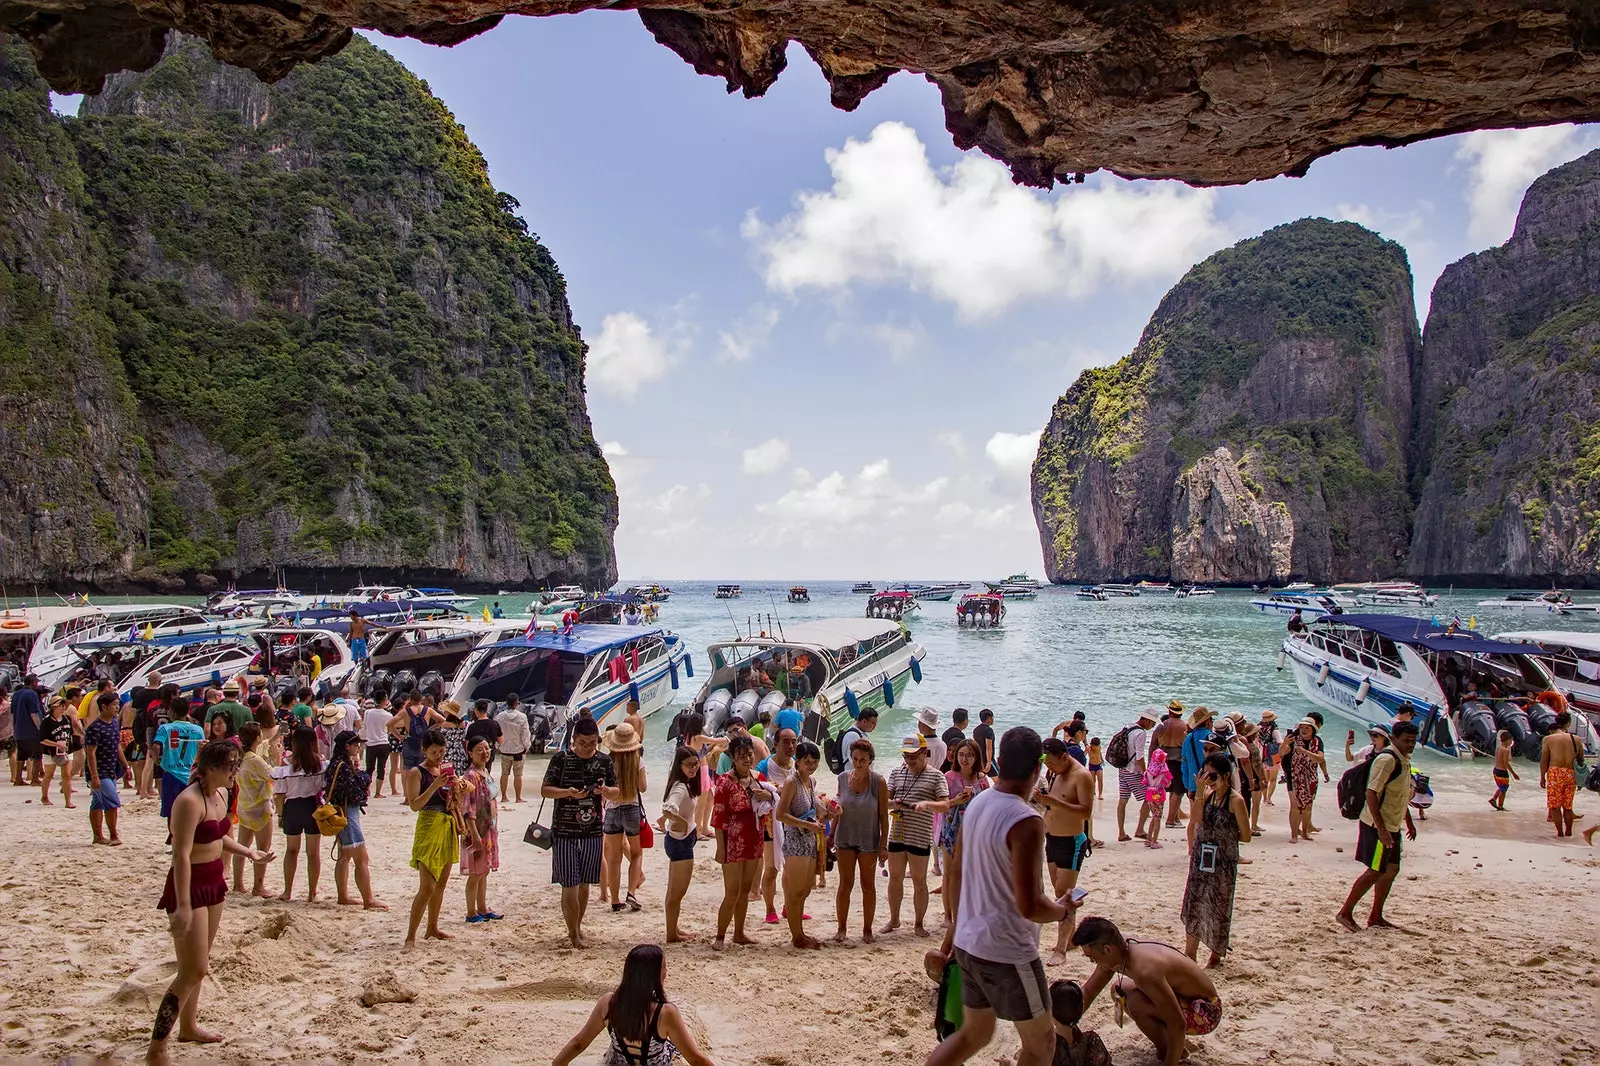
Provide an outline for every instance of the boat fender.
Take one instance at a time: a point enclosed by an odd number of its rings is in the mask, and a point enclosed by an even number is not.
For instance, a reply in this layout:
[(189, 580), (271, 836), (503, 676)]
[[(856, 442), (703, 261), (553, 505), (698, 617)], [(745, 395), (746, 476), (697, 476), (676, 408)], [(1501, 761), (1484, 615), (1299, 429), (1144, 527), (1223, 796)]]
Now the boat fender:
[(847, 687), (844, 693), (844, 699), (848, 713), (853, 720), (859, 718), (860, 708), (859, 701), (854, 693)]
[(1324, 663), (1321, 667), (1316, 678), (1316, 684), (1320, 687), (1325, 684), (1329, 676), (1331, 667), (1329, 663)]
[(678, 690), (680, 686), (679, 675), (676, 663), (669, 659), (669, 672), (671, 689)]
[(882, 692), (885, 705), (891, 708), (894, 706), (894, 688), (891, 680), (885, 679), (882, 683)]
[(1355, 696), (1355, 702), (1358, 706), (1364, 702), (1370, 693), (1371, 686), (1371, 682), (1370, 678), (1364, 678), (1357, 689)]
[(692, 678), (695, 676), (692, 664), (692, 655), (686, 653), (683, 661), (687, 677)]
[(1276, 670), (1281, 671), (1285, 668), (1286, 662), (1286, 653), (1280, 648), (1276, 658)]
[(919, 684), (922, 682), (922, 673), (919, 661), (915, 658), (910, 659), (910, 671), (914, 681)]

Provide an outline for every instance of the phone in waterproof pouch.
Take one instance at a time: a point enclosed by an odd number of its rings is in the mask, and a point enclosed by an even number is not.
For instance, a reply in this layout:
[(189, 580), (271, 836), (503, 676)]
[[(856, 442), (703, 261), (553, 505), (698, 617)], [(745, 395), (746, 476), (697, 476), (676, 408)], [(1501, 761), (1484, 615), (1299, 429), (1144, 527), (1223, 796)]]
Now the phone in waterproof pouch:
[(1199, 845), (1198, 852), (1198, 870), (1206, 873), (1215, 872), (1216, 868), (1218, 849), (1215, 844), (1205, 843)]

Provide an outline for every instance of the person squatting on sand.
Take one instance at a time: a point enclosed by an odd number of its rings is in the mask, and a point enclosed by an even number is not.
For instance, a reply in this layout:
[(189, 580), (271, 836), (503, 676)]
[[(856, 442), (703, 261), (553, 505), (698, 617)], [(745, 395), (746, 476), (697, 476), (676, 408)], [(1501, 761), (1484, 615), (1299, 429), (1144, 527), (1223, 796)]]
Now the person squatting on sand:
[(1071, 941), (1097, 967), (1082, 988), (1084, 1011), (1108, 985), (1115, 1000), (1119, 1025), (1125, 1010), (1153, 1045), (1164, 1066), (1176, 1066), (1187, 1054), (1185, 1036), (1204, 1036), (1216, 1030), (1222, 1018), (1222, 1004), (1213, 981), (1195, 961), (1168, 944), (1125, 937), (1113, 922), (1101, 917), (1087, 917), (1076, 928)]
[(176, 1024), (178, 1040), (208, 1043), (219, 1042), (223, 1037), (199, 1026), (197, 1018), (201, 985), (208, 971), (210, 950), (219, 927), (227, 891), (223, 852), (239, 854), (260, 865), (272, 860), (273, 854), (244, 847), (229, 836), (228, 791), (234, 787), (241, 749), (230, 741), (205, 743), (195, 758), (192, 782), (173, 798), (169, 826), (172, 838), (171, 863), (158, 907), (170, 915), (169, 926), (177, 959), (177, 971), (158, 1007), (146, 1061), (159, 1065), (170, 1061), (169, 1041)]

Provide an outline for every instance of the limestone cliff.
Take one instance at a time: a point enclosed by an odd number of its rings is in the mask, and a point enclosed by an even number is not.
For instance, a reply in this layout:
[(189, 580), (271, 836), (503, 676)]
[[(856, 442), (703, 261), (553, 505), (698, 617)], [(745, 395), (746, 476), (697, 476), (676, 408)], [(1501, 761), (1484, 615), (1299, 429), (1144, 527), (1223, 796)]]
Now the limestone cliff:
[(1539, 177), (1525, 195), (1513, 236), (1502, 246), (1467, 257), (1447, 268), (1435, 286), (1414, 382), (1418, 409), (1415, 482), (1420, 490), (1409, 569), (1413, 575), (1498, 582), (1526, 579), (1589, 583), (1600, 580), (1600, 151)]
[[(159, 576), (202, 579), (288, 570), (327, 587), (359, 575), (471, 584), (614, 579), (615, 488), (590, 430), (583, 389), (584, 351), (556, 264), (518, 216), (516, 201), (492, 189), (482, 157), (427, 87), (363, 39), (333, 59), (266, 86), (249, 73), (218, 64), (200, 42), (180, 39), (149, 74), (115, 76), (75, 121), (54, 118), (32, 72), (27, 106), (0, 113), (0, 146), (35, 132), (56, 154), (24, 171), (41, 191), (19, 190), (24, 210), (0, 218), (0, 269), (21, 298), (6, 296), (0, 314), (49, 293), (78, 340), (54, 344), (77, 361), (19, 381), (0, 419), (35, 410), (24, 430), (60, 410), (74, 380), (89, 432), (81, 448), (69, 425), (21, 444), (24, 471), (42, 470), (61, 448), (53, 487), (0, 483), (0, 579), (99, 584)], [(5, 355), (26, 362), (40, 346), (27, 332)], [(72, 530), (70, 551), (45, 536), (66, 524)], [(13, 69), (28, 62), (14, 43), (6, 47)], [(13, 515), (22, 514), (32, 539), (24, 546)]]
[(1382, 576), (1396, 571), (1405, 558), (1410, 514), (1406, 453), (1411, 431), (1411, 377), (1418, 341), (1409, 267), (1403, 249), (1354, 224), (1306, 218), (1219, 252), (1191, 270), (1163, 299), (1132, 354), (1110, 367), (1086, 371), (1055, 406), (1033, 468), (1033, 501), (1049, 577), (1057, 581), (1156, 576), (1182, 581), (1278, 581), (1298, 573), (1319, 580)]

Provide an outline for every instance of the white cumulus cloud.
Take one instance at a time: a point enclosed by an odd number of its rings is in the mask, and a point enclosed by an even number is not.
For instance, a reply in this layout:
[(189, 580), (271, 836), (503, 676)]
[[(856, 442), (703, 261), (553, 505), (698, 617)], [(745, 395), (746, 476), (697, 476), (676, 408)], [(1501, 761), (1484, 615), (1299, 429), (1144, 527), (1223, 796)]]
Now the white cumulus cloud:
[(719, 332), (719, 358), (724, 361), (739, 362), (748, 361), (757, 349), (766, 343), (780, 319), (780, 312), (776, 308), (758, 305), (752, 308), (728, 329)]
[(988, 317), (1025, 298), (1051, 296), (1085, 297), (1103, 285), (1174, 275), (1230, 240), (1228, 229), (1215, 218), (1216, 193), (1175, 184), (1132, 184), (1111, 178), (1046, 194), (1016, 186), (1003, 165), (972, 152), (948, 168), (934, 169), (916, 132), (901, 123), (885, 122), (876, 127), (866, 141), (851, 140), (826, 155), (834, 179), (831, 189), (800, 193), (795, 211), (770, 226), (749, 213), (741, 230), (763, 255), (767, 287), (792, 294), (806, 288), (843, 289), (855, 282), (900, 283), (954, 305), (964, 318)]
[(1002, 471), (1009, 474), (1024, 473), (1030, 471), (1038, 450), (1038, 443), (1042, 431), (1015, 433), (1000, 431), (993, 434), (985, 445), (985, 454), (992, 463)]
[(1469, 236), (1484, 244), (1500, 244), (1511, 236), (1523, 193), (1531, 182), (1549, 169), (1578, 157), (1600, 144), (1600, 134), (1595, 129), (1567, 124), (1526, 129), (1478, 131), (1462, 136), (1455, 157), (1469, 166), (1466, 196), (1469, 210)]
[(608, 458), (615, 458), (624, 457), (629, 454), (628, 450), (620, 441), (610, 441), (600, 444), (602, 454)]
[(759, 475), (772, 473), (782, 468), (788, 461), (790, 452), (786, 440), (773, 438), (742, 451), (741, 471), (747, 475)]
[(670, 367), (669, 347), (666, 341), (655, 333), (649, 323), (630, 310), (606, 315), (602, 321), (600, 333), (590, 346), (587, 365), (589, 382), (601, 390), (624, 399), (633, 399), (641, 387), (664, 376)]

